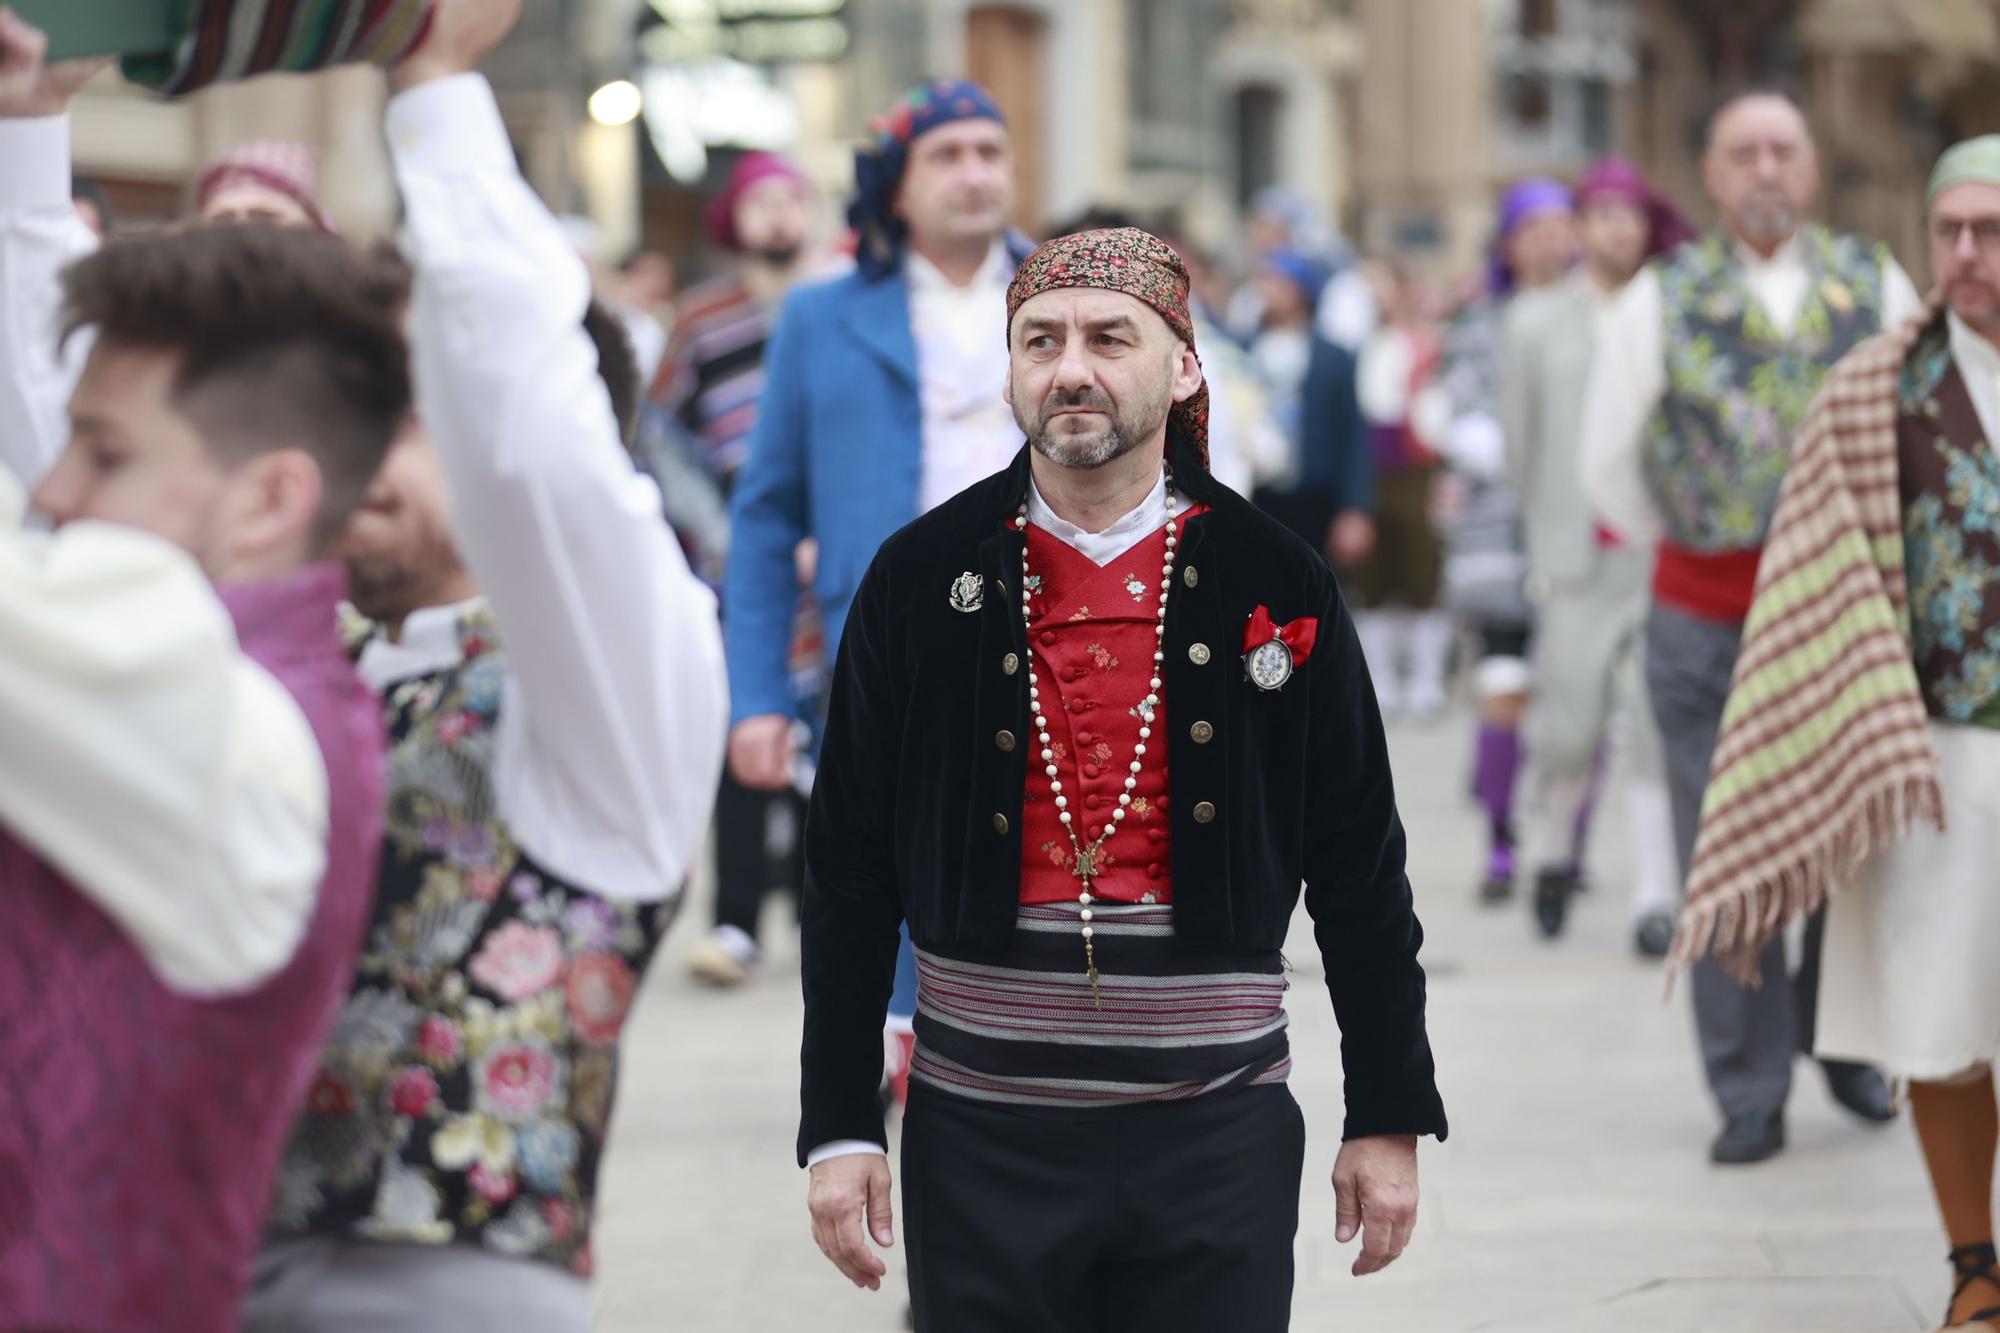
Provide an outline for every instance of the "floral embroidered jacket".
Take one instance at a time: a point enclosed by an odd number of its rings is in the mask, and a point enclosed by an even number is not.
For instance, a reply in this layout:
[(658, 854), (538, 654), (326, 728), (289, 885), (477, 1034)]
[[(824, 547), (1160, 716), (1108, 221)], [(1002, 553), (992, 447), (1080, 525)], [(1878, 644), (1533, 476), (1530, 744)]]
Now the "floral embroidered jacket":
[(1789, 335), (1781, 333), (1749, 291), (1733, 245), (1719, 234), (1685, 246), (1660, 263), (1667, 390), (1651, 424), (1643, 457), (1647, 483), (1665, 519), (1670, 541), (1687, 550), (1704, 553), (1755, 549), (1764, 544), (1796, 432), (1830, 368), (1852, 348), (1881, 329), (1883, 246), (1810, 225), (1798, 238), (1811, 277), (1805, 302)]
[(463, 660), (437, 674), (397, 682), (385, 697), (390, 732), (389, 795), (378, 904), (348, 998), (282, 1165), (273, 1227), (287, 1233), (348, 1233), (373, 1239), (423, 1243), (462, 1242), (588, 1274), (596, 1178), (613, 1104), (619, 1037), (642, 973), (673, 911), (673, 903), (614, 902), (550, 876), (513, 844), (497, 808), (491, 777), (492, 751), (507, 669), (492, 619), (482, 612), (460, 621)]

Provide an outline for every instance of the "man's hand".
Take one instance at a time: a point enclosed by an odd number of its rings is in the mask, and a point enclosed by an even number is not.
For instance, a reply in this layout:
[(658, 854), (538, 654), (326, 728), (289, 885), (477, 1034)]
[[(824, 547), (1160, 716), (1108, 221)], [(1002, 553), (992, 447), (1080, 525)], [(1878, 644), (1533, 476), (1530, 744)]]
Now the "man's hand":
[(437, 0), (427, 36), (413, 52), (390, 70), (391, 85), (398, 93), (433, 81), (477, 70), (484, 58), (495, 50), (518, 22), (525, 0)]
[(729, 739), (728, 762), (731, 773), (741, 785), (753, 790), (768, 791), (785, 790), (790, 784), (795, 749), (792, 738), (793, 720), (784, 714), (767, 714), (744, 719), (733, 728)]
[(1364, 510), (1346, 510), (1337, 515), (1330, 528), (1327, 541), (1328, 556), (1336, 569), (1349, 569), (1366, 560), (1373, 552), (1377, 538), (1377, 529), (1373, 517)]
[(1414, 1227), (1419, 1199), (1416, 1136), (1402, 1135), (1361, 1138), (1347, 1142), (1338, 1155), (1333, 1177), (1337, 1208), (1336, 1240), (1344, 1245), (1363, 1232), (1363, 1249), (1351, 1272), (1360, 1277), (1386, 1269), (1404, 1251)]
[(888, 1266), (868, 1246), (868, 1233), (880, 1248), (893, 1246), (892, 1181), (886, 1157), (872, 1153), (857, 1153), (828, 1159), (811, 1168), (808, 1201), (815, 1241), (824, 1255), (856, 1286), (878, 1291)]
[(65, 114), (75, 93), (93, 76), (114, 62), (108, 59), (77, 60), (46, 64), (47, 41), (46, 34), (7, 8), (0, 6), (0, 119), (49, 117)]

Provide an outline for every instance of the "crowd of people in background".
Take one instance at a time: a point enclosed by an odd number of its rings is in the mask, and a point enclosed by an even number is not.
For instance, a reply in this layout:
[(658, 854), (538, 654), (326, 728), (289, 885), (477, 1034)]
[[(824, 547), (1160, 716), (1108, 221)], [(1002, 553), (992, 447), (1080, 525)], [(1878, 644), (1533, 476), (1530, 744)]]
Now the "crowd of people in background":
[[(0, 518), (32, 506), (62, 530), (0, 545), (0, 615), (65, 667), (5, 662), (0, 714), (42, 781), (0, 780), (0, 870), (35, 908), (9, 936), (79, 1002), (0, 1035), (0, 1057), (23, 1064), (87, 1044), (117, 1070), (144, 1065), (131, 1032), (222, 1033), (194, 1074), (227, 1080), (256, 1044), (273, 1054), (222, 1130), (164, 1114), (150, 1132), (204, 1180), (160, 1179), (119, 1284), (85, 1292), (72, 1265), (101, 1232), (133, 1232), (125, 1193), (82, 1198), (0, 1259), (44, 1322), (173, 1286), (222, 1322), (247, 1299), (249, 1328), (421, 1327), (449, 1290), (555, 1330), (588, 1326), (591, 1221), (622, 1023), (708, 830), (718, 893), (686, 967), (723, 989), (757, 977), (772, 898), (807, 899), (806, 827), (836, 654), (863, 578), (890, 536), (1017, 462), (1023, 431), (1010, 386), (1009, 291), (1036, 242), (1017, 228), (1014, 149), (995, 99), (960, 79), (920, 85), (869, 126), (843, 228), (824, 227), (820, 188), (784, 155), (744, 153), (707, 206), (704, 255), (598, 257), (589, 228), (550, 215), (520, 176), (477, 64), (507, 26), (456, 0), (433, 40), (396, 68), (386, 123), (406, 212), (401, 260), (345, 245), (299, 145), (247, 144), (190, 182), (194, 226), (125, 242), (102, 190), (66, 179), (68, 73), (42, 69), (31, 32), (0, 10), (0, 243), (23, 318), (0, 329)], [(2000, 926), (1984, 890), (2000, 715), (2000, 484), (1986, 443), (2000, 427), (2000, 140), (1973, 140), (1945, 157), (1928, 197), (1937, 290), (1928, 303), (1883, 246), (1809, 222), (1820, 184), (1809, 125), (1783, 95), (1751, 92), (1716, 111), (1703, 160), (1710, 234), (1620, 157), (1504, 190), (1479, 272), (1440, 274), (1420, 254), (1362, 254), (1299, 192), (1275, 185), (1249, 200), (1241, 235), (1220, 241), (1106, 204), (1036, 228), (1048, 238), (1137, 226), (1166, 241), (1205, 381), (1202, 469), (1301, 541), (1336, 573), (1383, 717), (1405, 727), (1466, 726), (1464, 790), (1483, 818), (1481, 858), (1452, 886), (1555, 943), (1590, 881), (1591, 831), (1615, 791), (1626, 832), (1632, 950), (1688, 969), (1705, 1076), (1723, 1121), (1711, 1160), (1746, 1165), (1782, 1152), (1795, 1056), (1815, 1056), (1836, 1100), (1866, 1122), (1894, 1119), (1904, 1081), (1952, 1244), (1954, 1322), (2000, 1318), (1991, 1214), (2000, 993), (1978, 949)], [(278, 883), (288, 911), (229, 925), (220, 948), (176, 936), (146, 909), (143, 874), (66, 823), (62, 794), (102, 789), (149, 857), (181, 845), (212, 919)], [(919, 970), (906, 928), (882, 1035), (884, 1104), (939, 1076), (918, 1042)], [(0, 1150), (36, 1139), (110, 1162), (108, 1084), (6, 1119)], [(215, 831), (102, 766), (154, 747), (161, 775), (244, 796)], [(143, 578), (194, 639), (89, 603), (77, 569)], [(229, 753), (176, 751), (172, 708), (211, 710)], [(182, 695), (89, 696), (119, 672), (176, 676)], [(883, 1151), (807, 1129), (802, 1166)], [(161, 551), (127, 550), (79, 519), (106, 519), (161, 538)], [(177, 1279), (158, 1240), (200, 1233), (206, 1248)], [(300, 448), (248, 443), (248, 419), (283, 421)], [(1080, 731), (1080, 772), (1113, 765), (1107, 738)], [(224, 1211), (232, 1227), (187, 1229), (182, 1208)], [(161, 1099), (190, 1101), (171, 1071), (146, 1071)], [(30, 1013), (24, 961), (0, 997)], [(835, 1262), (866, 1285), (865, 1246)], [(219, 1015), (204, 996), (260, 996)], [(1975, 812), (1943, 831), (1947, 798)]]

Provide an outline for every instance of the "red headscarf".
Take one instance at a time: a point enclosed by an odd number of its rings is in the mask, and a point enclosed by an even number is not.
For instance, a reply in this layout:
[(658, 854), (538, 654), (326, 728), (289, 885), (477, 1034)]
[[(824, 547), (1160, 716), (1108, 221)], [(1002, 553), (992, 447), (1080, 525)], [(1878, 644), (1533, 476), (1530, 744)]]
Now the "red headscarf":
[(742, 244), (736, 233), (735, 212), (744, 195), (755, 185), (766, 179), (777, 178), (794, 182), (802, 191), (811, 187), (801, 167), (781, 155), (760, 151), (750, 151), (739, 158), (722, 191), (709, 205), (704, 219), (714, 242), (724, 250), (739, 250)]
[[(1023, 262), (1007, 292), (1009, 330), (1022, 305), (1035, 296), (1054, 290), (1088, 288), (1121, 292), (1136, 298), (1157, 312), (1181, 341), (1196, 349), (1190, 306), (1190, 276), (1179, 254), (1162, 240), (1134, 227), (1080, 232), (1045, 242)], [(1209, 391), (1205, 382), (1192, 396), (1172, 407), (1169, 421), (1182, 429), (1202, 468), (1209, 467), (1208, 433)]]

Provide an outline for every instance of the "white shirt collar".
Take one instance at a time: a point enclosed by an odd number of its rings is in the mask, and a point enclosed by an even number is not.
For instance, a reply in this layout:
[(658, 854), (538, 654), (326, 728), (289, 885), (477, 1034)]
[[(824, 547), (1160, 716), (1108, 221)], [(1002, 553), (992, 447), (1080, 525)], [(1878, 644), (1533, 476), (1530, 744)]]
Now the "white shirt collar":
[(935, 265), (912, 247), (906, 252), (905, 261), (906, 280), (913, 292), (973, 292), (996, 288), (1004, 289), (1009, 281), (1009, 255), (1003, 239), (995, 239), (969, 287), (962, 287), (953, 282)]
[(1964, 372), (1974, 371), (1989, 377), (2000, 378), (2000, 348), (1966, 324), (1955, 313), (1947, 312), (1950, 351)]
[(1764, 270), (1782, 270), (1803, 267), (1804, 261), (1801, 243), (1798, 235), (1794, 234), (1773, 251), (1768, 260), (1739, 238), (1733, 242), (1737, 254), (1744, 267), (1753, 272)]
[(464, 616), (484, 608), (484, 597), (476, 597), (457, 603), (424, 608), (411, 613), (404, 621), (400, 638), (393, 643), (383, 634), (368, 641), (358, 662), (358, 670), (366, 683), (378, 691), (393, 682), (442, 670), (458, 663), (464, 656), (458, 627)]
[(1167, 520), (1167, 486), (1163, 475), (1141, 503), (1100, 532), (1092, 533), (1054, 513), (1043, 498), (1031, 476), (1028, 503), (1028, 515), (1030, 522), (1090, 559), (1101, 568), (1109, 564), (1163, 526)]

